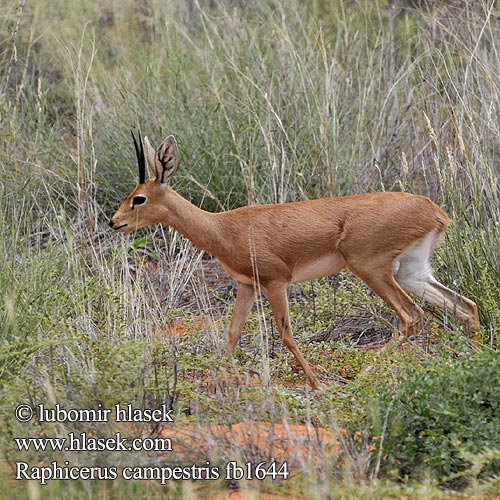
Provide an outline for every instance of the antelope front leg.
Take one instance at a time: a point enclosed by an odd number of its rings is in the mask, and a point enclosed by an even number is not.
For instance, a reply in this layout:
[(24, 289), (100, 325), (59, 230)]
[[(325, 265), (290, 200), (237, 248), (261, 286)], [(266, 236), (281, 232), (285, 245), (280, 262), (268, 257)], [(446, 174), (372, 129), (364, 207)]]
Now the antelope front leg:
[(228, 356), (233, 357), (234, 349), (241, 335), (243, 327), (254, 302), (255, 296), (255, 291), (254, 286), (238, 282), (237, 287), (237, 295), (228, 334)]
[(287, 294), (287, 285), (284, 283), (273, 283), (265, 287), (265, 292), (273, 312), (278, 329), (284, 343), (290, 350), (303, 370), (310, 384), (313, 389), (320, 389), (321, 385), (315, 376), (308, 363), (300, 351), (293, 337), (291, 329), (289, 314)]

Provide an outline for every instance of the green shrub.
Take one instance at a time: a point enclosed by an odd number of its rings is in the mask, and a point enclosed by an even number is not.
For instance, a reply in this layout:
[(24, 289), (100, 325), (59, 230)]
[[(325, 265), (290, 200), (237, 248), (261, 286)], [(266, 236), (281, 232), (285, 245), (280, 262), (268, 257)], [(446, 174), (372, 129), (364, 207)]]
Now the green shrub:
[(404, 477), (414, 477), (427, 474), (440, 482), (444, 482), (461, 477), (476, 475), (481, 478), (487, 478), (500, 473), (499, 453), (490, 453), (491, 460), (482, 462), (482, 466), (477, 470), (475, 457), (484, 457), (486, 452), (500, 449), (500, 357), (497, 352), (486, 351), (475, 357), (463, 357), (447, 363), (437, 359), (431, 359), (420, 367), (410, 369), (392, 394), (388, 390), (379, 409), (380, 422), (385, 422), (386, 429), (382, 441), (383, 448), (381, 456), (386, 458), (382, 464), (386, 471)]

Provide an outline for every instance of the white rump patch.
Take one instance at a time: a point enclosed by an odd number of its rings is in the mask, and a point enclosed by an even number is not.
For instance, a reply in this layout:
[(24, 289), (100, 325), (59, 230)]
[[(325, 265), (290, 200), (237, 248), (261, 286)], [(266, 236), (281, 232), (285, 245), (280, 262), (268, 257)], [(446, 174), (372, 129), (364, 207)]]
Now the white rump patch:
[(393, 263), (393, 270), (396, 281), (400, 284), (402, 288), (421, 297), (424, 295), (425, 286), (432, 277), (432, 271), (430, 259), (434, 244), (438, 234), (434, 231), (423, 239), (418, 241), (399, 256)]

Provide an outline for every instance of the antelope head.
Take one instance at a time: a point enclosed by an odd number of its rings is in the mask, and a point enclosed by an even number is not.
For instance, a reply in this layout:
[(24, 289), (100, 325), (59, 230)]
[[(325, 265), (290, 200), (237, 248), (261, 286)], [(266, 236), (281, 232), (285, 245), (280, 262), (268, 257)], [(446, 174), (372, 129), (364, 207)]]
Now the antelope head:
[[(139, 174), (139, 183), (121, 205), (109, 223), (110, 227), (119, 232), (130, 232), (154, 224), (164, 222), (168, 215), (164, 213), (164, 199), (170, 189), (170, 180), (177, 170), (179, 163), (179, 153), (176, 141), (173, 136), (168, 136), (156, 150), (150, 144), (148, 138), (144, 136), (144, 144), (140, 135), (137, 140), (132, 131), (132, 136), (136, 152)], [(153, 177), (146, 179), (146, 161)]]

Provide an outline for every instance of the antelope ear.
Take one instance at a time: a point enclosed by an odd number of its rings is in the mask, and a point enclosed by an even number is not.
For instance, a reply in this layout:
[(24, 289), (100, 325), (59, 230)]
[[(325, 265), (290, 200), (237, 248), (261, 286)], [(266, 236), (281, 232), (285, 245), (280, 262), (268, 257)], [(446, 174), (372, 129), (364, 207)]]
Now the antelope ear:
[(156, 177), (159, 182), (163, 184), (167, 184), (178, 168), (179, 162), (179, 151), (174, 136), (168, 136), (160, 145), (156, 150), (155, 155), (155, 160), (154, 165), (157, 173)]
[(144, 138), (144, 143), (146, 151), (145, 152), (146, 160), (149, 168), (151, 172), (152, 176), (157, 178), (159, 177), (156, 169), (155, 160), (155, 150), (151, 145), (146, 135)]

